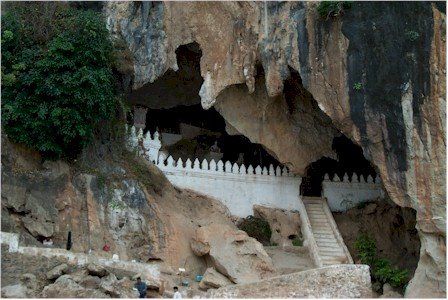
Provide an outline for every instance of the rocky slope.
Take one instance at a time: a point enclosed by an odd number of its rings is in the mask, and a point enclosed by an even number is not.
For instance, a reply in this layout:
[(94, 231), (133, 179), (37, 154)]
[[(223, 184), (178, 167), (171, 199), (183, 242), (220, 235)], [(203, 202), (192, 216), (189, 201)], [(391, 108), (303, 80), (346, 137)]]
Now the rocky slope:
[[(87, 253), (90, 249), (96, 255), (109, 257), (113, 254), (118, 254), (121, 260), (135, 260), (139, 262), (159, 261), (175, 271), (180, 267), (185, 268), (192, 277), (196, 274), (203, 274), (209, 265), (205, 259), (194, 254), (189, 244), (199, 228), (209, 226), (217, 226), (216, 236), (224, 234), (224, 229), (237, 231), (226, 208), (218, 201), (190, 192), (175, 189), (155, 166), (133, 156), (129, 153), (125, 157), (114, 159), (104, 159), (104, 164), (97, 165), (91, 164), (89, 170), (75, 163), (70, 164), (60, 161), (43, 161), (39, 155), (10, 142), (3, 135), (2, 142), (2, 231), (20, 233), (20, 246), (33, 246), (42, 247), (42, 241), (46, 238), (51, 238), (56, 248), (66, 248), (68, 231), (71, 231), (72, 247), (71, 251)], [(249, 246), (245, 245), (246, 252), (263, 247), (254, 239)], [(230, 247), (227, 253), (237, 259), (239, 255), (234, 248)], [(235, 267), (235, 262), (226, 262), (226, 268)], [(111, 248), (107, 253), (102, 249), (107, 244)], [(268, 256), (264, 251), (260, 255)]]
[[(407, 288), (407, 296), (445, 296), (446, 243), (445, 164), (446, 127), (445, 122), (445, 79), (446, 70), (445, 51), (446, 9), (444, 3), (362, 2), (355, 3), (337, 18), (323, 19), (318, 15), (315, 2), (151, 2), (127, 3), (113, 2), (106, 5), (104, 9), (112, 36), (120, 45), (125, 58), (121, 69), (134, 90), (154, 81), (169, 69), (177, 70), (175, 50), (181, 45), (196, 41), (202, 50), (200, 66), (203, 83), (199, 93), (204, 109), (215, 104), (231, 128), (262, 144), (284, 163), (289, 164), (298, 174), (303, 174), (305, 166), (323, 155), (332, 155), (328, 142), (338, 129), (363, 148), (365, 156), (376, 166), (389, 196), (396, 204), (414, 208), (417, 212), (417, 227), (421, 242), (420, 259), (414, 278)], [(301, 89), (292, 89), (285, 83), (291, 77), (291, 69), (299, 74)], [(296, 96), (303, 87), (313, 97), (314, 105), (302, 106), (307, 96), (291, 97), (289, 93)], [(256, 84), (257, 66), (260, 62), (264, 70), (264, 88)], [(255, 126), (241, 119), (254, 117)], [(283, 145), (279, 135), (286, 140)]]

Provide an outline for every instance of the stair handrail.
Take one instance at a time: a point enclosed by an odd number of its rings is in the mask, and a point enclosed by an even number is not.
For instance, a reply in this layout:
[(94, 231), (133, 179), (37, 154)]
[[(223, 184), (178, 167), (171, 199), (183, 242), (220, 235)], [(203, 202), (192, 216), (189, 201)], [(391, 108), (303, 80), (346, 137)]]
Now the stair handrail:
[(342, 248), (344, 253), (348, 260), (347, 262), (348, 264), (352, 264), (354, 263), (350, 253), (338, 229), (337, 225), (335, 221), (332, 213), (329, 208), (327, 200), (325, 197), (322, 197), (323, 206), (324, 212), (330, 224), (331, 228), (338, 243)]
[(311, 224), (307, 212), (306, 208), (300, 196), (299, 197), (299, 203), (298, 208), (299, 208), (302, 230), (305, 240), (306, 246), (308, 246), (310, 257), (317, 268), (323, 267), (323, 263), (318, 251), (318, 247), (313, 234)]

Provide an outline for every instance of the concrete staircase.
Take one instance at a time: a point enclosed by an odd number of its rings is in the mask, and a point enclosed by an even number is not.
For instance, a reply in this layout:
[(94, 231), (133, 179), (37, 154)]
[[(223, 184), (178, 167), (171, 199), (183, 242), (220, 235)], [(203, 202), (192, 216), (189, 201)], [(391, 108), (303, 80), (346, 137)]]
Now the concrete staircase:
[(317, 197), (303, 197), (303, 202), (310, 222), (312, 234), (317, 245), (319, 256), (323, 266), (348, 263), (351, 264), (353, 263), (351, 256), (341, 236), (325, 198)]

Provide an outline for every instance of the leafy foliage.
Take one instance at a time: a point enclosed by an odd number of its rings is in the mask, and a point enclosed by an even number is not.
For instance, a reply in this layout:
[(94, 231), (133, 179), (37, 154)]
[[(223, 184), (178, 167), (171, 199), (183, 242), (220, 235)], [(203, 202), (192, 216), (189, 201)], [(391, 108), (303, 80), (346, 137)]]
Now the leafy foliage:
[(318, 12), (322, 18), (328, 19), (331, 17), (336, 17), (343, 14), (345, 9), (349, 9), (352, 5), (351, 2), (347, 1), (321, 1), (318, 6), (317, 9)]
[[(25, 6), (17, 4), (6, 11), (2, 18), (1, 44), (2, 48), (2, 119), (4, 131), (12, 141), (19, 142), (36, 149), (48, 156), (57, 157), (74, 157), (93, 139), (94, 128), (102, 121), (112, 118), (117, 107), (118, 100), (112, 68), (113, 58), (111, 54), (113, 49), (105, 23), (101, 15), (90, 10), (80, 10), (71, 8), (67, 5), (30, 3)], [(36, 23), (43, 27), (36, 29)], [(46, 7), (49, 13), (41, 10)], [(36, 13), (41, 13), (36, 20)]]
[(244, 219), (238, 227), (242, 230), (246, 232), (249, 236), (255, 238), (261, 243), (266, 246), (270, 246), (270, 240), (272, 233), (269, 223), (265, 220), (257, 217), (252, 216), (248, 216), (248, 217)]
[(373, 281), (378, 282), (382, 284), (387, 283), (394, 287), (402, 287), (406, 284), (409, 279), (409, 275), (407, 270), (402, 270), (398, 268), (392, 266), (389, 260), (382, 258), (378, 258), (376, 248), (376, 244), (373, 238), (372, 238), (364, 234), (359, 236), (355, 242), (355, 248), (357, 249), (359, 258), (360, 258), (361, 262), (370, 266), (371, 276)]
[(412, 30), (406, 30), (405, 35), (406, 38), (412, 42), (416, 41), (420, 36), (421, 35), (417, 32)]
[(353, 88), (354, 90), (358, 91), (362, 89), (362, 83), (360, 82), (356, 82), (358, 83), (354, 83)]
[(298, 237), (294, 237), (296, 238), (292, 239), (292, 245), (295, 246), (303, 246), (303, 241)]

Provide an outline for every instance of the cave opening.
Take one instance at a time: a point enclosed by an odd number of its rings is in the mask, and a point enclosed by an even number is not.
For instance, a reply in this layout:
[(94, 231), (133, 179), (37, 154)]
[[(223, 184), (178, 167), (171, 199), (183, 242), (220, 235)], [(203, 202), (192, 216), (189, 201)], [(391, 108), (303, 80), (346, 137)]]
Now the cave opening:
[(348, 138), (344, 135), (333, 138), (332, 147), (338, 159), (323, 157), (316, 161), (311, 163), (306, 169), (306, 175), (302, 178), (301, 189), (301, 196), (307, 196), (318, 197), (322, 196), (322, 182), (324, 179), (325, 174), (328, 174), (330, 179), (333, 179), (337, 175), (341, 180), (346, 173), (351, 181), (361, 179), (360, 177), (367, 178), (369, 175), (375, 179), (377, 175), (374, 167), (364, 156), (361, 147), (356, 145)]
[(207, 110), (202, 108), (199, 93), (203, 80), (200, 71), (200, 61), (202, 52), (198, 43), (194, 42), (189, 44), (179, 46), (176, 51), (178, 71), (169, 70), (160, 78), (129, 94), (129, 101), (134, 107), (134, 113), (128, 116), (128, 123), (138, 123), (145, 133), (159, 131), (162, 144), (161, 152), (167, 156), (171, 155), (176, 160), (181, 157), (184, 161), (189, 157), (192, 161), (197, 157), (201, 162), (203, 159), (235, 163), (262, 167), (270, 165), (284, 167), (281, 163), (266, 151), (261, 144), (253, 143), (246, 137), (235, 132), (229, 134), (226, 130), (226, 121), (214, 107)]

